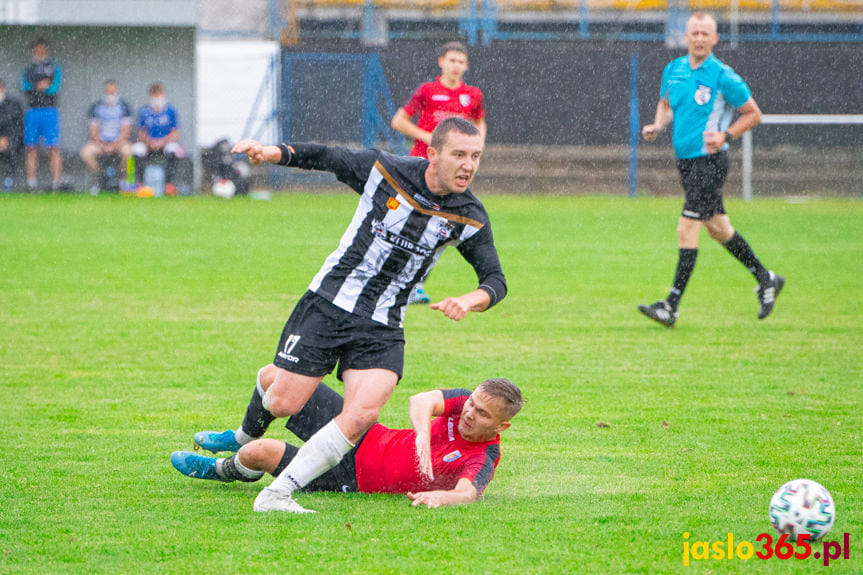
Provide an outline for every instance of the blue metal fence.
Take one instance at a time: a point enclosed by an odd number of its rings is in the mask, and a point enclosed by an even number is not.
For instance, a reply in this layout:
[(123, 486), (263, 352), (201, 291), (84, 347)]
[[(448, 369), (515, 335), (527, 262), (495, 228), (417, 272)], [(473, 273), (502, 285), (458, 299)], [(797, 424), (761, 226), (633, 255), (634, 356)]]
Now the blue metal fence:
[[(669, 0), (666, 21), (649, 23), (640, 13), (621, 11), (612, 29), (593, 15), (586, 1), (579, 3), (576, 21), (568, 20), (564, 30), (558, 29), (563, 21), (549, 11), (543, 12), (528, 25), (520, 26), (502, 17), (502, 9), (496, 0), (468, 0), (462, 10), (436, 16), (433, 21), (452, 20), (457, 27), (458, 33), (468, 45), (490, 45), (493, 41), (514, 40), (530, 41), (606, 39), (626, 41), (660, 41), (679, 31), (681, 19), (685, 22), (689, 9), (689, 1)], [(773, 0), (768, 21), (747, 21), (745, 12), (741, 14), (742, 22), (730, 27), (727, 22), (719, 22), (723, 35), (734, 42), (863, 42), (863, 17), (837, 19), (832, 22), (822, 19), (808, 23), (800, 23), (784, 17), (792, 12), (783, 11), (779, 0)], [(351, 39), (363, 40), (374, 26), (380, 9), (369, 0), (364, 4), (362, 17), (355, 28), (348, 27), (311, 29), (301, 27), (301, 38)], [(432, 25), (423, 30), (413, 26), (408, 29), (390, 26), (384, 32), (387, 40), (430, 37), (441, 32)], [(284, 24), (277, 8), (279, 0), (268, 0), (269, 28), (273, 37), (277, 37)], [(398, 20), (394, 15), (391, 22)]]

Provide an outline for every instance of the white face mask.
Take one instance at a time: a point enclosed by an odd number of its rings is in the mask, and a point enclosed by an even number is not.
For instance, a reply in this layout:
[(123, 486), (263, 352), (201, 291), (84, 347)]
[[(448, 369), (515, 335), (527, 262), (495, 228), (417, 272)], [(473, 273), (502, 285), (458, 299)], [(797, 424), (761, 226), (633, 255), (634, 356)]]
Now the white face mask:
[(103, 100), (106, 104), (110, 105), (114, 105), (118, 103), (119, 99), (119, 95), (115, 94), (107, 94), (103, 95)]
[(153, 109), (158, 110), (162, 110), (166, 104), (166, 100), (164, 96), (158, 97), (150, 97), (150, 105)]

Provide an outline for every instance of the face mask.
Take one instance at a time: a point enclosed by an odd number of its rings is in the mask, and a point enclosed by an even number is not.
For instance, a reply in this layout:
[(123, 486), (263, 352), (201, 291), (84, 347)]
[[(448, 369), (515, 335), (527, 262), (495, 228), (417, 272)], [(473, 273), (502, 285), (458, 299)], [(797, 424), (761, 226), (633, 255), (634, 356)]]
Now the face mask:
[(103, 101), (107, 104), (112, 106), (118, 103), (119, 99), (119, 95), (115, 94), (105, 94), (107, 95), (103, 95)]
[(150, 106), (156, 110), (160, 110), (164, 108), (166, 104), (166, 99), (163, 96), (159, 97), (150, 97)]

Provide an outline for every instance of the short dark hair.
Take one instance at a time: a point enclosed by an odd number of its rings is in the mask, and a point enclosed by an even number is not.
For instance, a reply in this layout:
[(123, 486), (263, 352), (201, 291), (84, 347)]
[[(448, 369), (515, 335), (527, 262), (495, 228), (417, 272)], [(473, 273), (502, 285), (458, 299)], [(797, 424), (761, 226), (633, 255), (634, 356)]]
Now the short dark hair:
[(32, 41), (30, 45), (31, 50), (38, 46), (42, 45), (43, 46), (48, 47), (48, 43), (44, 37), (38, 37)]
[(512, 382), (505, 378), (492, 378), (484, 381), (477, 386), (476, 390), (501, 401), (504, 417), (508, 421), (513, 417), (522, 409), (523, 403), (523, 399), (520, 389)]
[(433, 130), (429, 146), (434, 149), (440, 151), (446, 142), (448, 134), (453, 131), (468, 135), (479, 135), (480, 131), (473, 123), (463, 118), (453, 116), (443, 119)]
[(453, 51), (461, 53), (467, 56), (467, 47), (460, 42), (456, 41), (452, 41), (446, 43), (439, 47), (438, 52), (438, 57), (441, 58), (445, 56), (448, 52)]
[(156, 94), (160, 94), (164, 93), (164, 85), (160, 82), (154, 82), (149, 86), (148, 93), (151, 95)]

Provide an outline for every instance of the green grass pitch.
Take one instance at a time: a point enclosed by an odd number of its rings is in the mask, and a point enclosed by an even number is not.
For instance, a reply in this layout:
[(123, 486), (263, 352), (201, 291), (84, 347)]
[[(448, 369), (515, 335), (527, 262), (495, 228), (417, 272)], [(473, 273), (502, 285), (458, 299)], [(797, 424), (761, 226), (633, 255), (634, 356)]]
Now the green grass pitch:
[[(681, 199), (589, 197), (486, 197), (510, 293), (498, 307), (455, 324), (425, 307), (408, 309), (406, 375), (382, 413), (382, 423), (408, 427), (407, 397), (434, 387), (472, 386), (489, 376), (507, 376), (523, 387), (527, 405), (503, 438), (501, 464), (482, 502), (462, 508), (417, 509), (400, 496), (317, 494), (301, 496), (316, 516), (258, 515), (250, 510), (261, 484), (226, 485), (190, 480), (171, 469), (170, 452), (190, 448), (194, 431), (239, 426), (258, 367), (270, 361), (288, 313), (341, 235), (357, 202), (348, 190), (334, 194), (290, 194), (262, 202), (205, 197), (152, 200), (78, 196), (0, 196), (0, 392), (3, 438), (0, 453), (0, 573), (683, 573), (860, 573), (863, 569), (863, 207), (859, 200), (727, 201), (732, 221), (767, 265), (788, 278), (773, 315), (759, 322), (753, 278), (703, 232), (699, 259), (674, 330), (666, 329), (637, 314), (636, 306), (665, 296), (677, 262), (675, 227)], [(684, 531), (692, 541), (750, 541), (772, 530), (767, 517), (768, 498), (783, 482), (798, 477), (814, 478), (830, 490), (838, 507), (831, 542), (850, 534), (850, 556), (823, 568), (818, 560), (702, 560), (683, 567)], [(433, 298), (464, 293), (476, 287), (471, 268), (452, 249), (442, 259), (426, 285)], [(276, 422), (268, 436), (288, 437)]]

